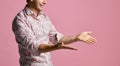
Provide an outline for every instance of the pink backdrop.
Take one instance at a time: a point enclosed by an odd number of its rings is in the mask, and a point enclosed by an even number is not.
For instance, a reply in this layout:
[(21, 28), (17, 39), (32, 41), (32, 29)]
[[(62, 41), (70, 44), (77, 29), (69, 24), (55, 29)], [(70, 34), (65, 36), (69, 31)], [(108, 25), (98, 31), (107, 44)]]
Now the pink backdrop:
[[(57, 30), (66, 35), (74, 35), (80, 33), (78, 32), (87, 31), (91, 31), (93, 32), (93, 36), (96, 37), (97, 41), (98, 42), (94, 45), (88, 45), (82, 42), (78, 42), (71, 44), (73, 46), (79, 48), (79, 50), (78, 51), (64, 50), (59, 50), (52, 52), (52, 58), (54, 65), (55, 66), (120, 66), (120, 21), (120, 0), (48, 0), (48, 2), (44, 9), (44, 10), (49, 16), (53, 22), (57, 29)], [(19, 66), (19, 62), (18, 64), (19, 57), (17, 43), (15, 42), (14, 35), (11, 29), (11, 24), (14, 17), (25, 5), (25, 0), (1, 0), (0, 5), (0, 50), (0, 66)]]

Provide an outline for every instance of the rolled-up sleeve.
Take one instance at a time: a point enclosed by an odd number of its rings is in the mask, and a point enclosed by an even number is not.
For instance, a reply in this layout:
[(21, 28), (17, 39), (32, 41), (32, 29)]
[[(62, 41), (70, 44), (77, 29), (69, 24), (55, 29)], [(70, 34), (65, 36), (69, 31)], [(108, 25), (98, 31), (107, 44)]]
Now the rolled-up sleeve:
[(60, 42), (60, 40), (64, 35), (56, 30), (56, 29), (52, 23), (51, 24), (51, 29), (49, 35), (49, 40), (54, 44), (56, 44)]
[(38, 48), (39, 44), (37, 44), (36, 38), (34, 34), (30, 28), (29, 26), (28, 28), (28, 26), (23, 18), (19, 17), (16, 17), (13, 22), (12, 29), (13, 27), (13, 31), (15, 34), (16, 40), (18, 44), (21, 44), (19, 45), (23, 47), (21, 48), (26, 48), (26, 50), (33, 53), (38, 52)]

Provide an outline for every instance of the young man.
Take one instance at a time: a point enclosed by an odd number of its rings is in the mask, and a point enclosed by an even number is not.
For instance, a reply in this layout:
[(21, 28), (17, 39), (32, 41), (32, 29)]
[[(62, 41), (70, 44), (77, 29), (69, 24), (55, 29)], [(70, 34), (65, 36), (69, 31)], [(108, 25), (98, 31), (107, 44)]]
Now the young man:
[[(83, 32), (77, 35), (73, 36), (65, 36), (58, 32), (57, 31), (51, 22), (49, 18), (42, 10), (43, 6), (46, 4), (46, 0), (27, 0), (27, 4), (23, 10), (19, 13), (18, 13), (14, 19), (13, 23), (13, 27), (12, 28), (15, 35), (16, 40), (18, 44), (20, 57), (20, 66), (53, 66), (51, 60), (50, 55), (50, 51), (52, 51), (60, 49), (64, 49), (77, 50), (77, 49), (69, 46), (66, 44), (69, 44), (73, 42), (80, 41), (87, 42), (85, 43), (91, 44), (95, 43), (96, 39), (91, 36), (90, 37), (91, 32)], [(52, 44), (48, 43), (50, 42), (54, 44)]]

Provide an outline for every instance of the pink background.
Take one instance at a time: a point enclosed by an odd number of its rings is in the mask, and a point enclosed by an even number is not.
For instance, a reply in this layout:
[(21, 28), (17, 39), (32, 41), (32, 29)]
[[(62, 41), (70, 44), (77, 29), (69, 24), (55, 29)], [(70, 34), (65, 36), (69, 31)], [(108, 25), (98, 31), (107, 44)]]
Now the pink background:
[[(56, 26), (57, 30), (66, 35), (74, 35), (84, 31), (91, 31), (93, 32), (92, 36), (93, 36), (97, 39), (97, 43), (94, 45), (89, 45), (82, 42), (78, 42), (71, 44), (73, 46), (79, 48), (79, 50), (77, 51), (65, 50), (61, 50), (53, 51), (52, 54), (52, 59), (54, 66), (120, 66), (120, 21), (120, 0), (48, 0), (48, 2), (44, 9), (47, 15), (48, 14), (55, 26)], [(0, 43), (0, 66), (19, 66), (19, 61), (18, 63), (19, 57), (17, 43), (15, 42), (14, 35), (11, 29), (11, 24), (14, 17), (21, 9), (23, 9), (26, 3), (25, 0), (1, 0), (0, 5)]]

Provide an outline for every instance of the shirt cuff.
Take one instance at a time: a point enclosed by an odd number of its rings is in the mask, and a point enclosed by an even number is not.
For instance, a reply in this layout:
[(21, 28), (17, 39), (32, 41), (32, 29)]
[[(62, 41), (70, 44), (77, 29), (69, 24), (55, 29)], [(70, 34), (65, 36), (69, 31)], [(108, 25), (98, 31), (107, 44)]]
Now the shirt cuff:
[(55, 34), (56, 40), (55, 44), (61, 43), (60, 42), (60, 40), (64, 35), (58, 32), (57, 32), (56, 36)]

